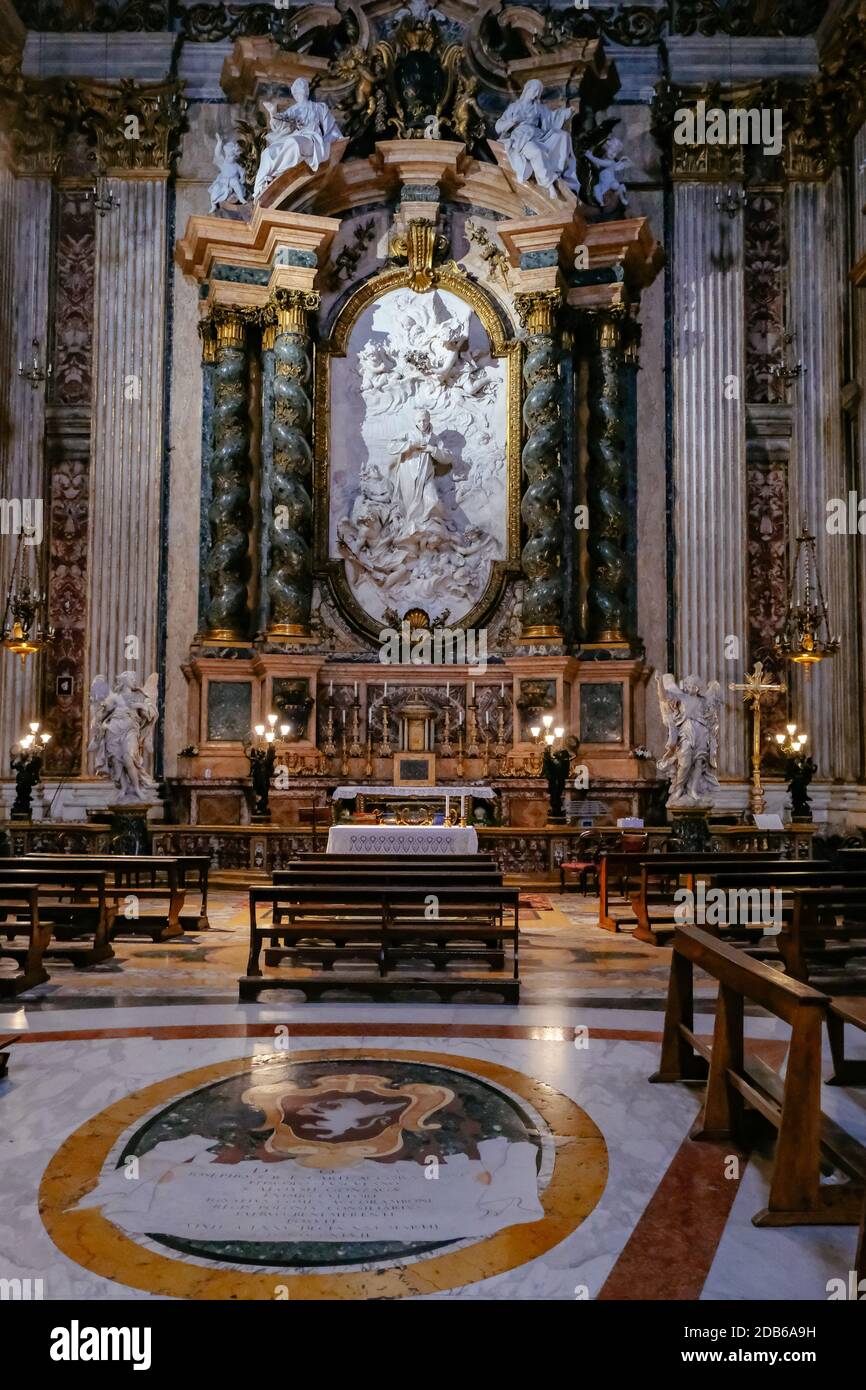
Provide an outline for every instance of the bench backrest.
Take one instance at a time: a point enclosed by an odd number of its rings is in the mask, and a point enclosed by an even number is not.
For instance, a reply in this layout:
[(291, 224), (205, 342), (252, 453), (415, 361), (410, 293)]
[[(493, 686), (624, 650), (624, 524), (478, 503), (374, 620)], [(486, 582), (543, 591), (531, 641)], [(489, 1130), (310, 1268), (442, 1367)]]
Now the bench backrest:
[(790, 1024), (798, 1009), (805, 1005), (825, 1009), (830, 1002), (827, 996), (763, 963), (756, 961), (729, 943), (697, 927), (677, 926), (673, 940), (673, 949), (724, 985)]

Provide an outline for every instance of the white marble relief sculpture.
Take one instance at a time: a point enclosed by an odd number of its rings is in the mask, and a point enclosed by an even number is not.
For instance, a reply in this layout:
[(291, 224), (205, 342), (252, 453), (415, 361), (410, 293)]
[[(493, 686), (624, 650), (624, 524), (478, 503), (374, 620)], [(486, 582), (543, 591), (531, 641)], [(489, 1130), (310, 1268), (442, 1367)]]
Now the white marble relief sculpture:
[(270, 127), (261, 156), (254, 186), (254, 196), (257, 200), (266, 189), (279, 175), (304, 163), (314, 172), (328, 159), (333, 142), (341, 138), (341, 132), (327, 104), (309, 100), (309, 83), (299, 78), (290, 86), (294, 103), (283, 111), (278, 111), (276, 102), (265, 101), (263, 105), (268, 114)]
[(217, 177), (209, 186), (210, 206), (209, 212), (213, 213), (233, 196), (239, 204), (244, 204), (246, 200), (244, 171), (240, 162), (241, 149), (237, 142), (230, 140), (224, 143), (221, 135), (217, 133), (213, 161), (219, 171)]
[(599, 172), (593, 191), (593, 197), (600, 207), (604, 207), (606, 196), (610, 193), (616, 194), (621, 207), (628, 207), (627, 188), (621, 177), (626, 168), (630, 167), (631, 161), (622, 155), (624, 147), (621, 140), (611, 134), (603, 143), (600, 156), (587, 151), (586, 158)]
[(135, 672), (125, 671), (118, 675), (112, 689), (103, 675), (97, 675), (92, 684), (90, 694), (91, 721), (89, 750), (95, 754), (96, 773), (108, 777), (120, 793), (119, 804), (143, 802), (153, 799), (157, 790), (157, 784), (144, 765), (151, 755), (153, 732), (158, 716), (157, 696), (158, 676), (154, 672), (142, 686)]
[(568, 128), (574, 113), (568, 105), (553, 111), (540, 100), (543, 87), (539, 79), (531, 79), (525, 85), (519, 99), (511, 103), (496, 124), (496, 133), (501, 136), (510, 163), (518, 180), (525, 183), (532, 177), (546, 191), (555, 192), (559, 180), (575, 192), (579, 192), (579, 182), (571, 134)]
[(668, 741), (662, 757), (657, 764), (658, 770), (670, 774), (671, 782), (666, 805), (671, 808), (706, 807), (711, 806), (719, 785), (716, 773), (718, 762), (719, 711), (723, 703), (719, 681), (704, 684), (695, 676), (689, 674), (678, 687), (673, 675), (667, 673), (656, 678), (661, 715), (667, 729)]
[(504, 558), (506, 530), (506, 400), (504, 363), (492, 357), (484, 328), (467, 304), (447, 291), (420, 294), (408, 289), (389, 293), (364, 313), (354, 328), (347, 357), (332, 362), (332, 455), (330, 553), (345, 562), (347, 581), (361, 607), (376, 620), (392, 609), (402, 614), (411, 606), (421, 606), (434, 618), (448, 610), (455, 621), (469, 610), (485, 590), (493, 560)]

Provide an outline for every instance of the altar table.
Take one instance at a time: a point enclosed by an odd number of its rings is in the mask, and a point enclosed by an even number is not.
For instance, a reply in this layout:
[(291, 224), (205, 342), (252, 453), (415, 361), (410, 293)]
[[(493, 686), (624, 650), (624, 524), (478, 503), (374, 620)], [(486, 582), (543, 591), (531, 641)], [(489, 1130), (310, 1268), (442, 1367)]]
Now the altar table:
[(458, 855), (478, 853), (478, 837), (474, 828), (454, 826), (394, 826), (350, 824), (332, 826), (328, 835), (327, 852), (331, 854), (392, 854), (396, 856), (425, 854), (436, 855)]

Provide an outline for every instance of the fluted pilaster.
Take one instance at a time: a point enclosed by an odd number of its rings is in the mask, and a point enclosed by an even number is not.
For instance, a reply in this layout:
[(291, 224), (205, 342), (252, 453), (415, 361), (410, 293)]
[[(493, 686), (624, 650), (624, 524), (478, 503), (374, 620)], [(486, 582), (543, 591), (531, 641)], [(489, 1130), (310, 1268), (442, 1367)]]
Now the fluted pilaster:
[(832, 627), (842, 638), (841, 652), (816, 668), (808, 679), (791, 667), (789, 672), (795, 720), (809, 732), (811, 750), (822, 778), (853, 778), (859, 774), (859, 720), (857, 708), (857, 613), (853, 602), (855, 547), (863, 542), (855, 536), (826, 534), (827, 500), (848, 497), (842, 401), (846, 279), (844, 198), (841, 173), (837, 170), (826, 183), (795, 183), (790, 186), (788, 204), (788, 241), (789, 329), (795, 333), (792, 355), (802, 360), (806, 373), (791, 386), (793, 423), (791, 488), (793, 515), (791, 519), (792, 535), (796, 535), (803, 515), (817, 538), (817, 556)]
[(163, 472), (164, 357), (166, 250), (166, 186), (163, 178), (107, 179), (107, 186), (120, 207), (97, 219), (90, 544), (89, 583), (89, 680), (99, 672), (111, 679), (120, 671), (131, 667), (145, 677), (157, 664), (161, 489)]
[(250, 622), (247, 585), (250, 571), (249, 538), (251, 524), (250, 503), (250, 425), (248, 409), (248, 366), (246, 328), (242, 315), (227, 309), (214, 310), (215, 350), (213, 434), (210, 470), (211, 500), (208, 508), (210, 547), (206, 563), (209, 591), (205, 634), (209, 641), (239, 642), (248, 638)]
[(628, 640), (630, 565), (628, 554), (628, 446), (626, 426), (626, 391), (622, 315), (601, 314), (594, 316), (596, 337), (589, 367), (588, 412), (588, 485), (589, 525), (588, 548), (590, 564), (588, 598), (589, 637), (592, 643), (621, 643)]
[[(674, 185), (674, 356), (675, 362), (674, 501), (677, 676), (693, 673), (706, 680), (719, 679), (723, 686), (741, 677), (742, 665), (726, 659), (726, 637), (737, 637), (743, 659), (746, 653), (746, 489), (744, 407), (743, 246), (741, 213), (732, 219), (715, 209), (715, 185), (681, 182)], [(745, 773), (745, 736), (738, 703), (727, 694), (720, 727), (720, 773), (741, 778)]]
[[(44, 497), (44, 465), (45, 385), (33, 388), (18, 376), (18, 362), (33, 360), (32, 338), (38, 338), (41, 364), (46, 365), (48, 346), (47, 320), (50, 255), (51, 185), (47, 179), (16, 179), (0, 165), (0, 495), (7, 499), (43, 499), (43, 542), (31, 550), (31, 564), (43, 571), (49, 520), (48, 499)], [(31, 656), (23, 668), (18, 658), (0, 650), (0, 767), (7, 776), (9, 747), (22, 733), (22, 722), (37, 714), (39, 659)], [(0, 535), (0, 581), (5, 602), (18, 537)]]
[(561, 414), (561, 389), (554, 317), (560, 301), (558, 290), (516, 296), (517, 311), (527, 332), (526, 354), (523, 372), (525, 391), (523, 414), (526, 437), (522, 453), (524, 485), (521, 513), (529, 535), (520, 557), (526, 582), (523, 607), (523, 636), (525, 640), (542, 639), (561, 640), (563, 593), (562, 560), (563, 533), (562, 516), (563, 477), (560, 456), (563, 425)]
[(310, 314), (319, 307), (318, 292), (278, 289), (274, 298), (275, 323), (274, 357), (270, 534), (270, 549), (267, 582), (268, 608), (268, 636), (275, 639), (309, 635), (312, 594), (312, 503), (310, 494), (312, 466), (311, 431), (312, 426)]

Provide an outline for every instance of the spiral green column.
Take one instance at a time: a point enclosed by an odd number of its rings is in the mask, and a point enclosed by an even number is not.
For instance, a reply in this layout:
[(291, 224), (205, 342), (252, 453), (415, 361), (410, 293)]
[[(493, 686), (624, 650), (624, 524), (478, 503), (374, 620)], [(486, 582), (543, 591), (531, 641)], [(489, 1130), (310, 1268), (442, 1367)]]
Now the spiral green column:
[(628, 472), (624, 368), (623, 326), (618, 317), (606, 313), (596, 316), (596, 340), (589, 364), (588, 412), (588, 490), (589, 524), (588, 547), (590, 566), (588, 596), (589, 641), (620, 644), (628, 642), (629, 587), (628, 534), (629, 521), (627, 496)]
[(266, 585), (268, 601), (268, 637), (275, 640), (309, 636), (312, 595), (312, 503), (310, 494), (312, 470), (312, 349), (309, 316), (320, 305), (318, 292), (280, 289), (274, 293), (275, 333), (274, 343), (272, 508), (270, 522), (269, 566)]
[(528, 337), (523, 372), (525, 389), (523, 415), (526, 437), (522, 452), (524, 489), (521, 512), (528, 536), (520, 558), (525, 581), (522, 636), (526, 640), (562, 640), (563, 582), (561, 568), (563, 533), (561, 514), (563, 483), (560, 455), (562, 432), (560, 377), (553, 318), (561, 300), (558, 290), (516, 296), (517, 310)]
[(211, 499), (207, 513), (210, 532), (210, 546), (205, 565), (209, 596), (205, 620), (205, 635), (208, 641), (240, 642), (248, 639), (250, 620), (247, 585), (250, 573), (249, 540), (252, 520), (250, 506), (250, 424), (248, 412), (248, 368), (245, 322), (241, 315), (231, 310), (216, 310), (212, 318), (215, 341), (213, 444), (210, 463)]

